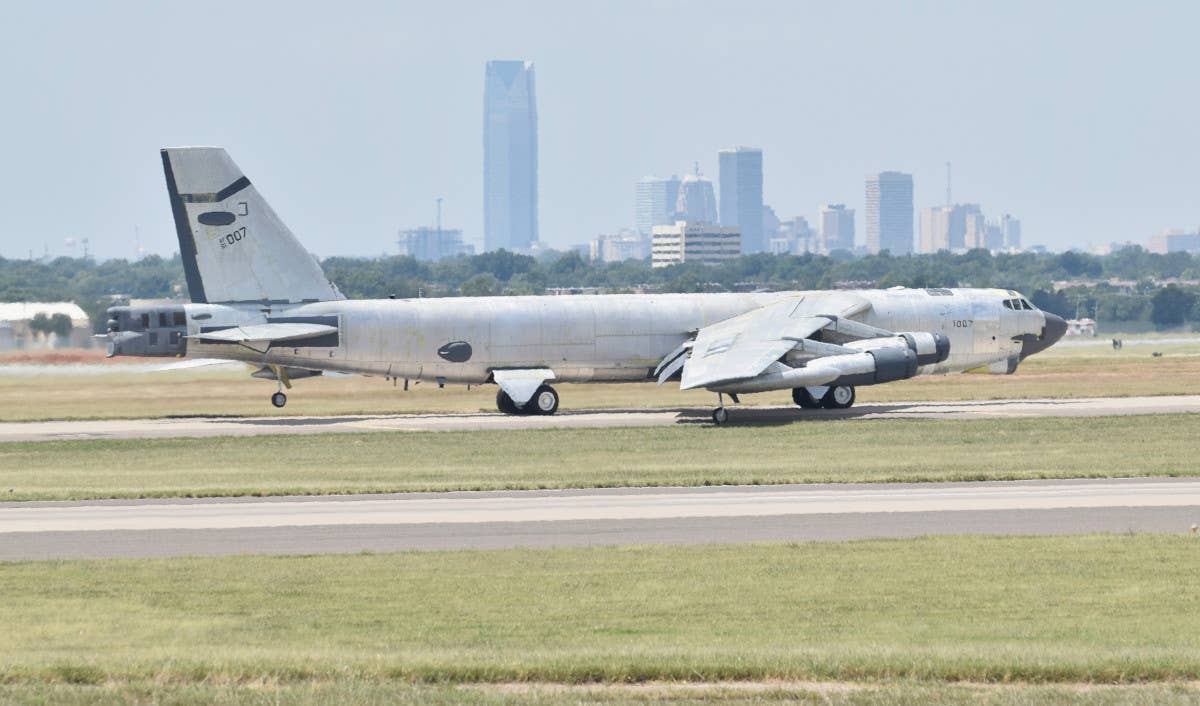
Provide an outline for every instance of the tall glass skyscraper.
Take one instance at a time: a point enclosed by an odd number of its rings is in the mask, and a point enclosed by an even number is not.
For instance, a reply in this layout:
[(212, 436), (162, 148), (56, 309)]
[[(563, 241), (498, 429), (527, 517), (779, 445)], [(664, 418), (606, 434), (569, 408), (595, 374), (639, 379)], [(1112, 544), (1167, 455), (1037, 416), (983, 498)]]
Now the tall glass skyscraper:
[(635, 196), (635, 227), (642, 236), (651, 236), (653, 227), (659, 225), (669, 225), (675, 222), (676, 208), (681, 182), (679, 178), (673, 175), (670, 179), (648, 176), (641, 179), (636, 183)]
[(882, 172), (867, 176), (865, 193), (866, 211), (866, 248), (872, 255), (888, 249), (893, 255), (911, 254), (913, 250), (913, 180), (911, 174), (896, 172)]
[(517, 61), (490, 61), (486, 64), (483, 137), (484, 145), (484, 241), (486, 250), (528, 250), (538, 238), (537, 123), (533, 62)]
[(744, 254), (762, 252), (768, 250), (763, 235), (763, 166), (761, 149), (747, 147), (719, 150), (719, 213), (721, 226), (740, 226), (742, 234), (742, 250)]

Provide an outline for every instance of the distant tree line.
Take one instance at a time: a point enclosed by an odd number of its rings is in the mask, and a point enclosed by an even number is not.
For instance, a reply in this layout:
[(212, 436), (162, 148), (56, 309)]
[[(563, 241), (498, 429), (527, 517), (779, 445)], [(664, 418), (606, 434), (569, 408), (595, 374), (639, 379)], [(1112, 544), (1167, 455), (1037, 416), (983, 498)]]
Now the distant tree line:
[[(607, 291), (707, 292), (865, 287), (999, 287), (1022, 291), (1039, 307), (1067, 317), (1090, 316), (1108, 322), (1148, 322), (1160, 327), (1200, 324), (1200, 286), (1160, 283), (1168, 279), (1200, 281), (1200, 257), (1184, 253), (1154, 254), (1136, 246), (1103, 256), (1070, 252), (1052, 255), (1027, 253), (993, 255), (984, 250), (895, 257), (887, 253), (857, 258), (843, 251), (827, 255), (748, 255), (716, 267), (684, 264), (655, 270), (647, 260), (592, 264), (574, 252), (550, 252), (534, 257), (499, 251), (429, 263), (407, 257), (357, 258), (333, 257), (322, 261), (326, 273), (349, 298), (472, 296), (541, 294), (549, 288), (597, 287)], [(187, 296), (180, 259), (151, 256), (138, 261), (112, 260), (100, 263), (85, 259), (61, 258), (48, 262), (0, 259), (0, 301), (73, 300), (87, 311), (98, 331), (104, 328), (104, 310), (116, 296), (154, 298)], [(1054, 282), (1086, 281), (1086, 285), (1055, 287)]]

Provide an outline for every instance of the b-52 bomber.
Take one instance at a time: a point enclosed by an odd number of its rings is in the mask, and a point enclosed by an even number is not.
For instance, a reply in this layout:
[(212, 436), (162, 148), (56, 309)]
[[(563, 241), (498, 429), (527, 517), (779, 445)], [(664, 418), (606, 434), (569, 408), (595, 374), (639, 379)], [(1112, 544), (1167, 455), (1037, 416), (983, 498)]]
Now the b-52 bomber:
[(855, 404), (855, 387), (980, 368), (996, 374), (1013, 373), (1022, 360), (1054, 344), (1067, 330), (1063, 318), (1041, 311), (1015, 290), (946, 288), (745, 293), (483, 297), (347, 300), (222, 148), (188, 147), (160, 151), (191, 304), (108, 309), (107, 354), (184, 357), (173, 366), (184, 367), (212, 360), (244, 362), (256, 368), (252, 376), (278, 381), (270, 402), (283, 408), (293, 379), (338, 372), (444, 384), (497, 385), (496, 406), (506, 414), (555, 414), (561, 401), (551, 382), (679, 381), (680, 389), (702, 388), (717, 394), (714, 423), (727, 422), (726, 396), (787, 389), (799, 407), (845, 409)]

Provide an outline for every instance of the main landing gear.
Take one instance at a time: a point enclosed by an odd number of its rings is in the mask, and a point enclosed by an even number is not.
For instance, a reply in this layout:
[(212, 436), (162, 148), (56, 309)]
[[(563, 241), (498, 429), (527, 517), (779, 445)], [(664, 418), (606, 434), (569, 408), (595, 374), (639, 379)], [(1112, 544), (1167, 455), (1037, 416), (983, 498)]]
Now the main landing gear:
[(856, 397), (855, 388), (851, 386), (834, 386), (828, 388), (820, 398), (815, 397), (808, 388), (796, 388), (792, 390), (793, 401), (801, 408), (810, 409), (822, 408), (831, 409), (848, 409), (854, 404)]
[(511, 415), (554, 415), (559, 407), (559, 395), (553, 387), (543, 384), (535, 392), (528, 402), (519, 407), (502, 388), (497, 392), (496, 403), (499, 411)]

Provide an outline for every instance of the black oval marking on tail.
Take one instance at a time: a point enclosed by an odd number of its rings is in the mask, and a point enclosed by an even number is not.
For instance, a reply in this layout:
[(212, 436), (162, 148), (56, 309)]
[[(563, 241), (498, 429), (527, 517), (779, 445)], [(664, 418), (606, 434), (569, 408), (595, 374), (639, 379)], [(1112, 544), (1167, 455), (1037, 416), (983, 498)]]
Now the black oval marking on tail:
[(473, 352), (470, 344), (464, 341), (457, 341), (444, 344), (437, 352), (438, 355), (449, 362), (460, 363), (468, 361), (471, 357)]
[(232, 224), (236, 219), (235, 214), (227, 211), (210, 211), (198, 215), (197, 220), (202, 224), (210, 226), (223, 226)]

